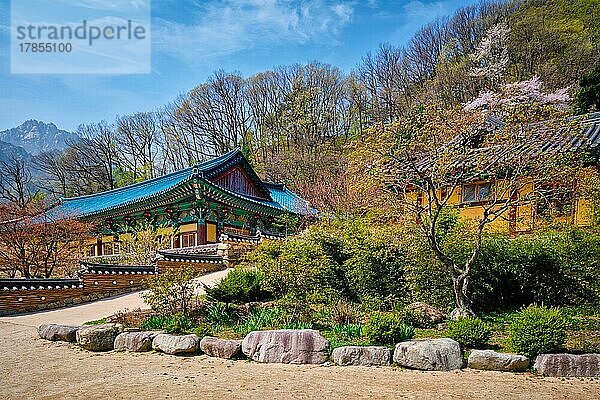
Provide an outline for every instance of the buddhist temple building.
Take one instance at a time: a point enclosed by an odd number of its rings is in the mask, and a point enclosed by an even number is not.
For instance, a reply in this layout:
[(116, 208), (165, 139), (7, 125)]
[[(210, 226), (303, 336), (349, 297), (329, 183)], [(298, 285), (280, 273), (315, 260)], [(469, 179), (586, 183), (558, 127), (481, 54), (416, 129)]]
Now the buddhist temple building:
[(278, 222), (280, 216), (311, 216), (316, 212), (306, 201), (281, 184), (268, 183), (260, 179), (240, 150), (236, 149), (217, 158), (159, 177), (112, 190), (85, 196), (61, 199), (59, 205), (51, 211), (58, 215), (75, 218), (96, 223), (96, 237), (91, 238), (86, 251), (89, 256), (101, 256), (119, 253), (119, 236), (141, 225), (171, 231), (171, 239), (166, 248), (186, 248), (219, 242), (220, 234), (254, 235), (259, 231), (272, 235), (286, 235), (286, 227)]

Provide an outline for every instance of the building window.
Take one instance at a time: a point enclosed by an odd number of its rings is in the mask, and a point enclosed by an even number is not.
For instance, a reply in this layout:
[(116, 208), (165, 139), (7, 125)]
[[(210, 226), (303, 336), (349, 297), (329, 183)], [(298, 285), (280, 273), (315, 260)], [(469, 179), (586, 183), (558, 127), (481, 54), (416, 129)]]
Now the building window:
[(196, 245), (196, 233), (194, 232), (189, 232), (187, 233), (182, 233), (180, 236), (181, 243), (181, 247), (192, 247)]
[(474, 203), (488, 201), (493, 198), (492, 183), (478, 183), (476, 184), (467, 184), (463, 185), (462, 190), (462, 203)]
[(95, 245), (90, 245), (88, 248), (88, 256), (92, 257), (96, 256), (96, 245), (94, 244)]
[(113, 243), (103, 243), (103, 255), (112, 255), (113, 253)]

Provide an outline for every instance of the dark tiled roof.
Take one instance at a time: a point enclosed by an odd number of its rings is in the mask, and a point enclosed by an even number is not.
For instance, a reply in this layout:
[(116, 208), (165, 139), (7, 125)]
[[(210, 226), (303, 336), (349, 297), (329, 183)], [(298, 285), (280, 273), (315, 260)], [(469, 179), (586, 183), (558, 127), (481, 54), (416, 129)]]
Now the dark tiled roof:
[[(140, 204), (151, 202), (163, 196), (180, 196), (184, 194), (192, 194), (190, 185), (185, 185), (197, 177), (207, 187), (222, 194), (227, 197), (240, 200), (249, 204), (266, 207), (270, 209), (305, 214), (309, 208), (307, 202), (281, 185), (268, 184), (262, 183), (245, 159), (240, 150), (237, 149), (223, 155), (200, 164), (159, 177), (116, 189), (85, 196), (61, 199), (59, 205), (48, 213), (58, 217), (89, 217), (118, 210), (122, 210)], [(243, 194), (232, 192), (209, 181), (210, 178), (237, 162), (243, 162), (251, 178), (256, 181), (265, 193), (265, 199), (247, 196)]]
[[(542, 147), (542, 151), (551, 149), (560, 150), (571, 150), (585, 148), (594, 148), (600, 145), (600, 112), (596, 112), (589, 114), (571, 118), (570, 121), (581, 129), (579, 135), (574, 135), (569, 133), (563, 134), (560, 132), (554, 134), (550, 133), (549, 137)], [(547, 129), (540, 129), (547, 134)]]

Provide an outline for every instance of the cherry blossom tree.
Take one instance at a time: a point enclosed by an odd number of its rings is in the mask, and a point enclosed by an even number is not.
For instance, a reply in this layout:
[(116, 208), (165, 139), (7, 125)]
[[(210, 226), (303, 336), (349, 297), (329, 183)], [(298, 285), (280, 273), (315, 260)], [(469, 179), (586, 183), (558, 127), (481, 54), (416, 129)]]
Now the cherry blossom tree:
[[(387, 188), (397, 199), (402, 214), (412, 217), (438, 260), (444, 265), (452, 276), (456, 307), (450, 316), (454, 317), (474, 315), (469, 297), (469, 284), (474, 266), (480, 254), (483, 236), (493, 222), (508, 218), (520, 205), (531, 204), (540, 193), (559, 182), (568, 182), (574, 175), (569, 168), (576, 168), (576, 152), (565, 151), (559, 144), (579, 130), (565, 116), (560, 105), (564, 99), (563, 93), (543, 94), (539, 80), (534, 79), (525, 83), (506, 85), (497, 93), (490, 93), (475, 100), (466, 107), (449, 108), (436, 104), (423, 105), (410, 114), (393, 123), (377, 127), (371, 136), (359, 145), (353, 159)], [(457, 255), (448, 248), (446, 240), (453, 213), (453, 199), (463, 184), (475, 181), (490, 182), (490, 190), (477, 199), (481, 212), (460, 224), (460, 229), (455, 232), (469, 249), (466, 255)]]
[(510, 28), (504, 22), (490, 27), (470, 57), (473, 64), (470, 72), (471, 76), (477, 77), (488, 83), (492, 87), (497, 87), (502, 81), (509, 62), (508, 39)]

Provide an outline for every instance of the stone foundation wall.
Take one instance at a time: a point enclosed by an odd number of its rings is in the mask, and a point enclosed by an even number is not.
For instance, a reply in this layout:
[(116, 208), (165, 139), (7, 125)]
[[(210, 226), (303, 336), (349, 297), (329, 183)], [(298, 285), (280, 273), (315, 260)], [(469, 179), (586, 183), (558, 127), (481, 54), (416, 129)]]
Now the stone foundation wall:
[(234, 267), (240, 263), (243, 259), (243, 256), (248, 252), (255, 249), (258, 245), (258, 243), (247, 242), (231, 241), (224, 241), (218, 244), (217, 253), (218, 255), (222, 256), (225, 263), (229, 268)]

